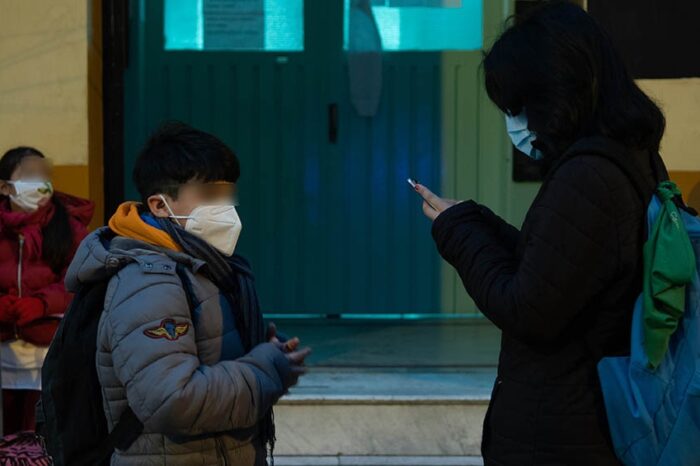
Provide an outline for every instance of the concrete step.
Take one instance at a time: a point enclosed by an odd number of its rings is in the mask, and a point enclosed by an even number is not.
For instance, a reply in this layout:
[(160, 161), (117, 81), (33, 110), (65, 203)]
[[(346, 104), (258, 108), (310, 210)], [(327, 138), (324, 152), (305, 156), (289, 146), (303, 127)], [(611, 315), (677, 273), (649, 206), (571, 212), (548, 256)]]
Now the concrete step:
[[(294, 457), (315, 457), (330, 464), (424, 465), (433, 464), (471, 464), (479, 454), (482, 425), (495, 375), (495, 367), (481, 368), (444, 369), (362, 368), (314, 368), (289, 395), (282, 399), (276, 408), (277, 442), (276, 455), (286, 461), (295, 461)], [(430, 457), (450, 458), (457, 463), (425, 463)]]
[(436, 457), (427, 456), (419, 457), (414, 456), (410, 457), (406, 456), (324, 456), (290, 457), (275, 457), (275, 466), (483, 466), (483, 460), (478, 457), (450, 457), (446, 456)]

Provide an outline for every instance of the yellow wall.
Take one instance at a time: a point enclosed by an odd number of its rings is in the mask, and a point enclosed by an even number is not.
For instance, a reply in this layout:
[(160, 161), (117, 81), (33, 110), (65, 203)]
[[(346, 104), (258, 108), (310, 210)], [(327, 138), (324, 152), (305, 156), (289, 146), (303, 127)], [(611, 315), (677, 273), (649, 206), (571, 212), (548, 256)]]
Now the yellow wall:
[[(700, 140), (700, 78), (686, 78), (684, 79), (642, 79), (637, 81), (642, 90), (655, 100), (661, 107), (666, 117), (667, 123), (665, 135), (662, 142), (661, 153), (670, 173), (671, 177), (681, 188), (688, 203), (700, 210), (700, 149), (696, 146)], [(577, 2), (587, 9), (588, 0), (581, 0)]]
[(671, 174), (671, 178), (679, 184), (688, 203), (696, 209), (700, 209), (700, 138), (700, 78), (690, 78), (686, 79), (639, 80), (640, 87), (660, 105), (665, 114), (667, 121), (666, 133), (662, 142), (661, 153)]
[(103, 0), (88, 0), (88, 28), (89, 32), (88, 57), (88, 166), (84, 177), (90, 180), (89, 187), (90, 198), (97, 204), (93, 221), (93, 226), (99, 226), (103, 224), (104, 213), (103, 134), (103, 117), (102, 54), (103, 50), (102, 43), (102, 23), (101, 18), (102, 12), (101, 5)]
[[(0, 0), (0, 152), (18, 145), (35, 146), (47, 155), (55, 165), (55, 182), (57, 189), (101, 202), (102, 178), (87, 175), (98, 174), (101, 161), (101, 153), (89, 155), (90, 132), (96, 125), (89, 125), (88, 100), (88, 84), (102, 77), (89, 79), (88, 66), (88, 49), (92, 43), (88, 21), (90, 9), (87, 0)], [(93, 167), (88, 162), (96, 162)]]

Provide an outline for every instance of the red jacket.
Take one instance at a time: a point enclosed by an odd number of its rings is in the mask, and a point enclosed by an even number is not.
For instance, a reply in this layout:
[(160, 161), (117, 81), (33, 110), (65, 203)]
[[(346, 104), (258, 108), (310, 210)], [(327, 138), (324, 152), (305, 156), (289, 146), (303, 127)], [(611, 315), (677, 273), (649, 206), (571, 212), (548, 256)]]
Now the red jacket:
[[(78, 246), (87, 233), (87, 227), (93, 215), (95, 205), (90, 201), (57, 192), (53, 195), (64, 205), (68, 213), (73, 233), (71, 238), (65, 240), (73, 242), (71, 256), (60, 274), (56, 273), (42, 260), (42, 228), (48, 224), (54, 213), (54, 206), (52, 202), (32, 213), (12, 212), (8, 198), (0, 200), (0, 296), (8, 295), (39, 298), (46, 304), (46, 316), (19, 328), (5, 324), (0, 324), (0, 337), (3, 341), (17, 337), (38, 345), (45, 346), (49, 344), (57, 328), (60, 319), (73, 296), (64, 289), (64, 277), (68, 264)], [(23, 237), (23, 246), (20, 252), (20, 237)]]

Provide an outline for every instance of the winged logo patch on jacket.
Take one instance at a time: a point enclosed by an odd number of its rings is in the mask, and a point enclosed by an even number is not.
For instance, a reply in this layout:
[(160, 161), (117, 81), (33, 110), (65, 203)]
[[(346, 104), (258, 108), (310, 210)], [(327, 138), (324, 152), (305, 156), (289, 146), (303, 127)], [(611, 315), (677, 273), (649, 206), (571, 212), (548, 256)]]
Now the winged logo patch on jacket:
[(159, 326), (154, 328), (144, 330), (144, 334), (148, 337), (154, 339), (159, 339), (163, 338), (170, 341), (174, 341), (178, 339), (189, 331), (190, 324), (186, 322), (177, 322), (172, 319), (166, 319), (161, 322)]

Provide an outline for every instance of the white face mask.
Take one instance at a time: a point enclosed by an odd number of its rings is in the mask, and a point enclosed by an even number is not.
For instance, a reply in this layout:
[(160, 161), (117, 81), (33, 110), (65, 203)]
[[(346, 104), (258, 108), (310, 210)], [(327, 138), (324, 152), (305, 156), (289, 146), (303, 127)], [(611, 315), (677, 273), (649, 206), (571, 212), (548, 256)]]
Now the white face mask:
[(170, 214), (170, 218), (175, 219), (187, 219), (185, 226), (186, 231), (199, 237), (227, 256), (231, 256), (234, 251), (242, 229), (242, 224), (234, 205), (213, 205), (196, 207), (188, 216), (178, 216), (174, 214), (164, 197), (160, 196), (164, 202)]
[(514, 146), (520, 151), (524, 153), (528, 156), (536, 160), (541, 160), (543, 156), (542, 152), (538, 149), (532, 146), (532, 142), (536, 140), (536, 134), (528, 128), (528, 121), (525, 109), (522, 109), (518, 115), (514, 116), (507, 114), (505, 116), (507, 131), (511, 139)]
[(8, 181), (8, 183), (14, 186), (15, 193), (9, 196), (12, 202), (24, 210), (32, 212), (38, 210), (40, 203), (44, 200), (52, 197), (54, 190), (51, 182), (38, 180), (19, 180), (15, 181)]

